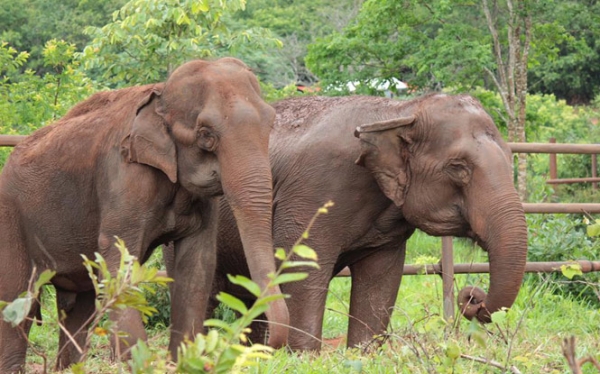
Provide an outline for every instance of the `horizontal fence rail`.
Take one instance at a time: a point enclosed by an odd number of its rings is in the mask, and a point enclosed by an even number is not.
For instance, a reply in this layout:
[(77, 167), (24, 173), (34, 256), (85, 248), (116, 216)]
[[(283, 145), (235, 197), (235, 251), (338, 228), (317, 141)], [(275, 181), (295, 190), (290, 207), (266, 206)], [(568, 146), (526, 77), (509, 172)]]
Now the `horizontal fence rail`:
[(554, 154), (558, 153), (575, 154), (600, 154), (600, 144), (577, 144), (555, 143), (507, 143), (513, 153), (537, 153)]
[(27, 136), (21, 135), (0, 135), (0, 146), (9, 146), (11, 147), (16, 145), (26, 137)]
[[(527, 262), (525, 272), (532, 273), (537, 273), (542, 272), (546, 273), (555, 272), (561, 272), (561, 267), (576, 264), (580, 266), (583, 273), (600, 271), (600, 261), (574, 260), (576, 261), (558, 262)], [(427, 275), (436, 274), (440, 275), (444, 274), (442, 263), (437, 264), (415, 265), (404, 265), (403, 275)], [(466, 263), (462, 264), (454, 264), (454, 274), (461, 274), (489, 273), (489, 263)], [(349, 268), (345, 267), (336, 276), (346, 277), (351, 275)]]
[[(453, 264), (453, 248), (452, 237), (442, 237), (442, 258), (439, 264), (419, 265), (404, 265), (404, 275), (431, 274), (441, 274), (443, 279), (443, 312), (446, 319), (454, 318), (454, 274), (479, 273), (489, 273), (489, 263)], [(560, 153), (577, 154), (600, 154), (600, 144), (528, 143), (507, 143), (513, 153), (544, 153), (552, 155)], [(546, 214), (550, 213), (567, 214), (600, 213), (600, 204), (590, 203), (523, 203), (524, 213), (537, 214)], [(561, 271), (561, 266), (576, 263), (580, 265), (582, 272), (600, 271), (600, 261), (573, 261), (569, 262), (526, 262), (526, 272), (554, 272)], [(27, 136), (20, 135), (0, 135), (0, 146), (15, 146)], [(555, 175), (551, 175), (548, 183), (570, 183), (562, 179), (556, 179)], [(600, 182), (600, 178), (573, 178), (577, 182), (581, 182), (585, 179), (591, 182)], [(345, 268), (336, 276), (351, 276), (349, 268)]]

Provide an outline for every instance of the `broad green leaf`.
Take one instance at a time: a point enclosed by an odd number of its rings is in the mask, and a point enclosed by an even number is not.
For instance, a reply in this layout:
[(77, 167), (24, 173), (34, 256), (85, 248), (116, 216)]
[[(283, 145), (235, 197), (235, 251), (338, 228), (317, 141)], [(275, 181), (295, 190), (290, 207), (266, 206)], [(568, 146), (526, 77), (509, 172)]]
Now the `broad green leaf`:
[(20, 324), (26, 318), (30, 311), (33, 302), (33, 298), (29, 295), (28, 296), (15, 299), (15, 300), (5, 307), (2, 312), (4, 321), (9, 322), (14, 327)]
[(254, 282), (250, 279), (242, 275), (238, 275), (234, 276), (228, 274), (227, 276), (230, 282), (232, 283), (243, 287), (254, 295), (254, 296), (259, 297), (261, 293), (260, 287)]
[(217, 330), (211, 329), (206, 336), (206, 346), (205, 351), (206, 353), (210, 353), (216, 349), (214, 348), (216, 348), (220, 338)]
[(277, 248), (275, 253), (275, 257), (280, 260), (285, 260), (286, 256), (287, 256), (286, 251), (282, 248)]
[(217, 300), (218, 300), (226, 305), (232, 309), (239, 312), (243, 314), (247, 312), (248, 310), (245, 304), (239, 299), (230, 294), (224, 292), (220, 292), (217, 296)]
[(290, 268), (304, 266), (311, 267), (319, 269), (320, 267), (317, 262), (311, 261), (286, 261), (281, 264), (281, 269), (285, 269)]
[(231, 327), (227, 322), (217, 319), (209, 319), (204, 321), (204, 326), (208, 327), (212, 327), (222, 329), (226, 331), (231, 334), (233, 331)]
[(298, 281), (305, 279), (308, 277), (308, 273), (283, 273), (285, 274), (281, 274), (271, 281), (271, 284), (276, 285)]
[(317, 259), (317, 255), (315, 251), (311, 248), (303, 244), (298, 244), (293, 247), (293, 252), (299, 256), (303, 258), (304, 258), (316, 261)]
[(507, 316), (507, 310), (503, 308), (503, 309), (497, 311), (493, 313), (492, 312), (491, 318), (492, 322), (493, 322), (499, 325), (503, 324), (506, 320)]
[(265, 296), (260, 298), (255, 301), (254, 306), (265, 305), (267, 305), (272, 302), (276, 300), (283, 299), (289, 297), (289, 295), (285, 294), (272, 294), (274, 295)]
[(577, 275), (583, 275), (582, 269), (580, 264), (578, 263), (572, 263), (568, 264), (562, 265), (561, 266), (560, 268), (563, 275), (570, 279)]
[(596, 220), (595, 223), (587, 226), (587, 235), (591, 237), (595, 237), (600, 236), (600, 220)]

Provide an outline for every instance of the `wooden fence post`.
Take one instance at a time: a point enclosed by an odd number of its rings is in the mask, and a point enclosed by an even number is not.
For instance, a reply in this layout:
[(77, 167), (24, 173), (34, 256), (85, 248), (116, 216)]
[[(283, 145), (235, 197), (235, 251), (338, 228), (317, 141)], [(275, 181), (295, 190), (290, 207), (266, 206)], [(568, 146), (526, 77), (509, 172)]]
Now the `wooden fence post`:
[(443, 293), (443, 307), (444, 319), (447, 321), (453, 321), (454, 317), (454, 273), (453, 250), (453, 237), (445, 236), (442, 239), (442, 271)]

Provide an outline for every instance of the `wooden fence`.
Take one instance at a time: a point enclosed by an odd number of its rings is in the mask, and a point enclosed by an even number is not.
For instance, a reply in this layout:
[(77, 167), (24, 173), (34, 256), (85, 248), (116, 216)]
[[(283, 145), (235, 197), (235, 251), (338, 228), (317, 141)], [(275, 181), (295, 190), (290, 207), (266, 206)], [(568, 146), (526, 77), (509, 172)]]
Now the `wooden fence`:
[[(405, 265), (404, 270), (404, 275), (429, 274), (441, 274), (443, 281), (443, 306), (444, 316), (447, 320), (455, 316), (454, 298), (454, 275), (466, 273), (489, 273), (489, 263), (453, 264), (453, 252), (452, 237), (442, 237), (442, 258), (439, 264), (434, 264), (425, 266)], [(594, 156), (600, 153), (600, 145), (592, 144), (529, 143), (508, 143), (513, 153), (546, 153), (550, 155), (550, 167), (551, 173), (549, 183), (600, 182), (600, 178), (595, 177), (595, 167), (593, 171), (593, 178), (581, 178), (567, 179), (568, 182), (556, 178), (556, 154), (590, 154)], [(529, 214), (562, 213), (568, 214), (600, 213), (600, 203), (523, 203), (524, 211)], [(526, 262), (526, 272), (559, 272), (561, 266), (573, 262)], [(0, 135), (0, 146), (14, 146), (26, 137), (18, 135)], [(577, 261), (584, 272), (600, 271), (600, 261)], [(346, 267), (337, 276), (349, 276), (351, 272)]]

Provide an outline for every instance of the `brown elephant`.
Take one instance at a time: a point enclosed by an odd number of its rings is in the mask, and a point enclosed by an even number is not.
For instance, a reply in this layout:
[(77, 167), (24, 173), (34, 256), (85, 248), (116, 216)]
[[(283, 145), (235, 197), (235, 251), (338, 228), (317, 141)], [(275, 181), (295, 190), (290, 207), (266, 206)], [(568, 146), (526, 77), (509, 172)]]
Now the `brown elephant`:
[[(490, 117), (473, 97), (434, 94), (404, 102), (382, 98), (358, 96), (332, 98), (308, 97), (289, 99), (274, 104), (277, 114), (270, 142), (270, 155), (274, 184), (274, 244), (288, 249), (302, 233), (316, 209), (329, 200), (335, 202), (328, 215), (320, 216), (305, 242), (317, 251), (320, 269), (306, 269), (310, 276), (304, 281), (282, 285), (282, 291), (292, 296), (287, 300), (291, 326), (288, 344), (294, 349), (319, 350), (321, 334), (328, 283), (345, 265), (350, 268), (352, 277), (348, 345), (353, 346), (369, 341), (374, 335), (385, 332), (401, 281), (407, 240), (417, 228), (436, 236), (449, 235), (472, 238), (488, 253), (491, 266), (490, 290), (487, 296), (481, 290), (468, 288), (460, 294), (465, 316), (487, 322), (494, 311), (512, 305), (521, 285), (526, 260), (527, 234), (523, 209), (513, 184), (510, 151)], [(223, 289), (252, 301), (249, 297), (228, 283), (224, 274), (247, 274), (234, 219), (226, 201), (222, 199), (218, 241), (218, 261), (214, 292)], [(254, 339), (262, 339), (264, 326), (255, 326)]]
[[(147, 261), (154, 247), (173, 240), (175, 249), (171, 336), (169, 347), (173, 359), (184, 337), (192, 338), (201, 331), (215, 266), (219, 195), (224, 195), (234, 212), (253, 279), (265, 288), (268, 273), (276, 270), (272, 250), (272, 180), (268, 156), (269, 134), (275, 114), (273, 108), (262, 100), (257, 79), (241, 61), (229, 57), (211, 62), (198, 60), (186, 63), (174, 71), (166, 82), (99, 93), (72, 108), (62, 119), (35, 132), (15, 148), (0, 177), (0, 300), (12, 300), (26, 289), (33, 271), (56, 270), (52, 283), (56, 288), (58, 308), (65, 312), (64, 326), (82, 344), (87, 333), (84, 324), (94, 311), (94, 291), (80, 255), (92, 258), (97, 251), (106, 259), (111, 272), (117, 271), (120, 253), (114, 246), (116, 235), (124, 240), (130, 252), (142, 262)], [(26, 353), (26, 340), (6, 322), (0, 322), (0, 373), (22, 372)], [(281, 300), (271, 306), (268, 318), (279, 323), (271, 329), (270, 345), (279, 346), (286, 344), (288, 315), (286, 303)], [(137, 323), (121, 323), (118, 329), (128, 333), (125, 349), (146, 335), (139, 319), (130, 309), (111, 317), (117, 322), (126, 318)], [(80, 355), (61, 330), (57, 368), (61, 369), (80, 359)], [(28, 333), (31, 322), (23, 326)]]

